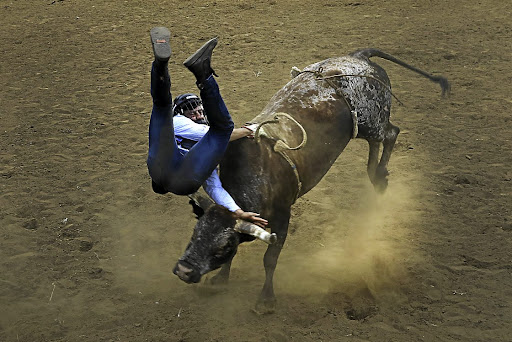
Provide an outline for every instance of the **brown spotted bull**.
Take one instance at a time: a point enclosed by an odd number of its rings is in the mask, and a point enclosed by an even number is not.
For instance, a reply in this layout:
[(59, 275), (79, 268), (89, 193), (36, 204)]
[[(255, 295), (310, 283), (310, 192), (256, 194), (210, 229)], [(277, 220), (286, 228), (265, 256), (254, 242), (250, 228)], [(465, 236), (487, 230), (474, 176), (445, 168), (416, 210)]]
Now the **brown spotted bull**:
[[(353, 137), (363, 138), (369, 142), (369, 157), (367, 169), (370, 180), (378, 191), (384, 191), (387, 186), (387, 165), (400, 129), (389, 122), (392, 95), (389, 78), (384, 70), (368, 58), (376, 56), (391, 61), (416, 72), (439, 84), (444, 94), (449, 91), (448, 81), (444, 78), (430, 75), (387, 54), (374, 49), (365, 49), (343, 57), (332, 58), (310, 65), (301, 71), (297, 69), (292, 80), (274, 95), (262, 112), (252, 122), (261, 124), (254, 139), (243, 139), (231, 142), (220, 166), (220, 174), (223, 185), (244, 210), (258, 212), (269, 221), (272, 235), (260, 228), (243, 222), (237, 222), (228, 210), (218, 205), (207, 205), (203, 198), (193, 197), (195, 204), (203, 207), (205, 213), (200, 215), (189, 244), (173, 270), (186, 283), (198, 283), (203, 275), (222, 266), (218, 274), (211, 279), (213, 283), (228, 281), (231, 262), (241, 242), (254, 240), (256, 236), (270, 244), (263, 258), (266, 276), (262, 291), (256, 305), (256, 311), (262, 313), (273, 312), (276, 300), (273, 289), (273, 276), (278, 258), (287, 236), (291, 207), (297, 198), (311, 190), (322, 178)], [(383, 150), (379, 160), (379, 147), (382, 142)]]

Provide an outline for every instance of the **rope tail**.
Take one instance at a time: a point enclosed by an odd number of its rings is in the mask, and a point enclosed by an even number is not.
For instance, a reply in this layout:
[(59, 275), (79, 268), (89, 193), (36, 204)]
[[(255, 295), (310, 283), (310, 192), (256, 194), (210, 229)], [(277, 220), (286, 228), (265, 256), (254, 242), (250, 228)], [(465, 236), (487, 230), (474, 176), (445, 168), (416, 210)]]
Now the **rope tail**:
[(370, 49), (359, 50), (351, 54), (353, 56), (357, 58), (363, 57), (368, 59), (372, 57), (379, 57), (387, 60), (397, 64), (421, 75), (440, 85), (442, 89), (442, 96), (448, 95), (451, 87), (450, 84), (446, 78), (441, 76), (435, 76), (427, 73), (394, 57), (388, 54), (377, 49), (370, 48)]

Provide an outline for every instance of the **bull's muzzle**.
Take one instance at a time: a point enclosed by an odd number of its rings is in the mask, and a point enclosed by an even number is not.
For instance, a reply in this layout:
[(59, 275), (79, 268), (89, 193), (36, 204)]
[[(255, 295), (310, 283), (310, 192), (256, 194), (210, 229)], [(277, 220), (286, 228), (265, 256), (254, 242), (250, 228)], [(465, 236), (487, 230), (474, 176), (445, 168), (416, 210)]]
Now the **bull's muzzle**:
[(182, 263), (178, 262), (175, 267), (173, 271), (174, 274), (178, 276), (181, 280), (187, 283), (197, 283), (201, 280), (201, 275), (196, 271), (192, 268), (188, 267)]

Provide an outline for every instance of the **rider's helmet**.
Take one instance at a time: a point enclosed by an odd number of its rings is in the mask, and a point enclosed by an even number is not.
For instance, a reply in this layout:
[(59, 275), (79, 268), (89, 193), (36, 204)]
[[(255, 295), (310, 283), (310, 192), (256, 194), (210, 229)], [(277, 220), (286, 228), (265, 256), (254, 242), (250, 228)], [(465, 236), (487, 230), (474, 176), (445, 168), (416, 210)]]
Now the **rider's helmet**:
[(178, 96), (174, 99), (173, 104), (173, 116), (180, 114), (184, 115), (183, 114), (185, 110), (193, 110), (199, 106), (203, 104), (202, 103), (201, 99), (196, 95), (191, 93), (186, 93)]

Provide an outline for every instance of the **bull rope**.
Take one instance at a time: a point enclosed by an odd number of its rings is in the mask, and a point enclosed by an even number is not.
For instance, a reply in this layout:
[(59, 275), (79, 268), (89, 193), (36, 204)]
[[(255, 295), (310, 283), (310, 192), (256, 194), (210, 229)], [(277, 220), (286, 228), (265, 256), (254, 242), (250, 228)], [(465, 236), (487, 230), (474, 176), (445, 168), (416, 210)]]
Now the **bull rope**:
[(294, 204), (299, 196), (302, 186), (301, 178), (296, 165), (286, 152), (290, 150), (298, 150), (302, 148), (306, 144), (307, 140), (307, 134), (303, 126), (287, 113), (279, 112), (274, 115), (273, 119), (266, 120), (258, 124), (257, 128), (254, 134), (255, 139), (256, 143), (260, 143), (260, 135), (264, 135), (270, 138), (265, 132), (260, 134), (260, 130), (263, 125), (274, 123), (279, 123), (279, 118), (284, 117), (288, 119), (297, 125), (300, 129), (302, 133), (303, 138), (301, 143), (295, 147), (291, 147), (287, 144), (281, 139), (278, 139), (272, 149), (279, 154), (288, 162), (291, 167), (296, 179), (297, 183), (297, 191), (293, 202)]
[(353, 108), (348, 102), (344, 93), (342, 92), (340, 93), (338, 92), (339, 88), (330, 80), (331, 78), (352, 77), (360, 77), (373, 79), (383, 85), (398, 102), (400, 105), (404, 105), (397, 96), (395, 96), (391, 90), (390, 86), (381, 80), (375, 77), (370, 75), (352, 74), (337, 74), (326, 76), (323, 73), (323, 67), (320, 67), (316, 70), (305, 70), (298, 72), (297, 76), (303, 73), (313, 73), (316, 77), (317, 80), (324, 80), (332, 87), (333, 87), (338, 95), (344, 98), (344, 100), (349, 107), (349, 108)]

